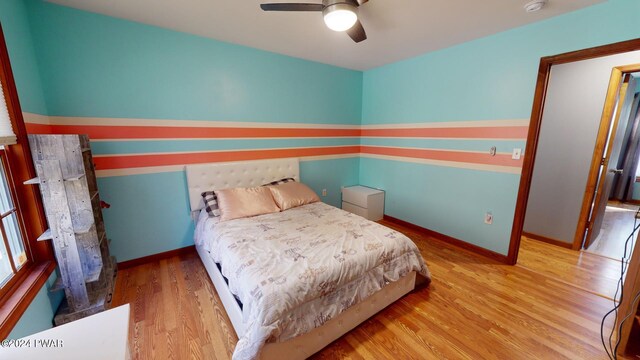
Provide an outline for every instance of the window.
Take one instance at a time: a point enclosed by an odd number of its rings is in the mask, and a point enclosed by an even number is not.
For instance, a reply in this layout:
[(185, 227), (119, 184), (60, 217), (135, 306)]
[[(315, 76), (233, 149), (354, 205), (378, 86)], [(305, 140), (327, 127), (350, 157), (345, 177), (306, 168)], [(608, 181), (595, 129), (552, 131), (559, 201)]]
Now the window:
[(11, 169), (6, 155), (12, 145), (17, 144), (17, 138), (14, 132), (5, 97), (5, 87), (0, 83), (0, 197), (0, 297), (19, 277), (21, 271), (25, 269), (28, 258), (26, 254), (24, 241), (25, 237), (22, 217), (16, 206), (17, 202), (15, 196), (16, 190), (11, 177)]
[(0, 151), (0, 156), (2, 160), (0, 163), (0, 236), (2, 240), (0, 243), (0, 289), (4, 288), (24, 268), (28, 258), (26, 254), (24, 241), (25, 237), (21, 217), (16, 206), (14, 195), (15, 190), (10, 182), (10, 178), (7, 174), (8, 168), (4, 147)]

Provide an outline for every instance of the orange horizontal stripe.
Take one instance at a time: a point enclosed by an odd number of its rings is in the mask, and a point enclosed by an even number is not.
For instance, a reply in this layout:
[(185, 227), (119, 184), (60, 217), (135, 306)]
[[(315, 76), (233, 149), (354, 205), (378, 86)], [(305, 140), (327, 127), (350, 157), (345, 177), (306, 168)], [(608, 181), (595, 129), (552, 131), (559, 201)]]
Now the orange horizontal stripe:
[(364, 146), (342, 146), (336, 147), (302, 148), (259, 150), (207, 152), (192, 153), (158, 154), (147, 154), (123, 156), (119, 155), (94, 157), (94, 161), (98, 170), (105, 170), (163, 166), (234, 161), (256, 160), (278, 158), (355, 154), (359, 153), (431, 160), (511, 167), (522, 167), (523, 159), (513, 160), (509, 154), (499, 154), (492, 156), (487, 153), (467, 152), (444, 150), (396, 148), (388, 147)]
[(361, 153), (378, 155), (382, 155), (413, 158), (433, 160), (470, 163), (488, 165), (492, 165), (516, 167), (522, 167), (523, 159), (513, 160), (510, 155), (502, 154), (497, 154), (493, 157), (488, 153), (466, 152), (444, 150), (422, 149), (392, 148), (388, 147), (361, 146)]
[(310, 148), (280, 149), (247, 151), (231, 151), (173, 154), (158, 154), (123, 156), (114, 156), (94, 157), (94, 162), (98, 170), (102, 170), (145, 167), (207, 163), (234, 161), (256, 160), (277, 158), (300, 157), (333, 155), (337, 155), (359, 153), (360, 146), (344, 146), (342, 147)]
[(119, 126), (85, 125), (50, 125), (28, 124), (28, 132), (31, 125), (35, 129), (32, 133), (43, 133), (43, 127), (49, 127), (48, 133), (67, 134), (87, 134), (93, 139), (183, 139), (264, 138), (295, 138), (318, 137), (387, 137), (410, 138), (449, 138), (472, 139), (527, 139), (528, 126), (482, 127), (419, 128), (354, 129), (346, 129), (288, 128), (241, 128), (219, 127), (179, 127), (157, 126)]
[(325, 129), (303, 128), (239, 128), (217, 127), (172, 127), (150, 126), (117, 126), (75, 125), (51, 125), (54, 132), (61, 134), (88, 134), (91, 139), (173, 139), (182, 138), (189, 139), (228, 138), (294, 138), (317, 137), (360, 137), (360, 129)]
[(28, 134), (53, 134), (52, 129), (50, 125), (33, 123), (25, 123), (25, 126)]
[(494, 139), (526, 139), (528, 131), (528, 126), (507, 126), (503, 127), (461, 127), (439, 128), (422, 128), (378, 129), (361, 129), (361, 136), (366, 137), (409, 137), (444, 138), (485, 139), (483, 138)]

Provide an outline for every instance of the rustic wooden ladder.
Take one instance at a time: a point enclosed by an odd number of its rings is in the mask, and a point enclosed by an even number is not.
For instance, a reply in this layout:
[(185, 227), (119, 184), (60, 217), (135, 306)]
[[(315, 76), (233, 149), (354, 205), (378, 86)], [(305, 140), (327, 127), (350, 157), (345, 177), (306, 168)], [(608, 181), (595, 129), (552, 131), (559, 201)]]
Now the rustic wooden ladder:
[(117, 271), (115, 259), (109, 255), (108, 242), (101, 211), (100, 201), (88, 137), (84, 135), (28, 135), (36, 170), (37, 178), (29, 180), (24, 184), (39, 184), (49, 228), (38, 240), (52, 240), (60, 272), (60, 276), (50, 291), (65, 290), (65, 299), (58, 310), (54, 320), (57, 325), (78, 319), (104, 310), (109, 308)]

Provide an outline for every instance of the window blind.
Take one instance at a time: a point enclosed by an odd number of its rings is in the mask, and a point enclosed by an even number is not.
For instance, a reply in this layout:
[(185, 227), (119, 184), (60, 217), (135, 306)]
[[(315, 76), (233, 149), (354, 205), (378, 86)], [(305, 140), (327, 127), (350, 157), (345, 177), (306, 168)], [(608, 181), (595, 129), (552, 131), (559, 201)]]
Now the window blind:
[(0, 146), (10, 145), (16, 143), (16, 136), (13, 130), (11, 122), (9, 115), (3, 88), (0, 81)]

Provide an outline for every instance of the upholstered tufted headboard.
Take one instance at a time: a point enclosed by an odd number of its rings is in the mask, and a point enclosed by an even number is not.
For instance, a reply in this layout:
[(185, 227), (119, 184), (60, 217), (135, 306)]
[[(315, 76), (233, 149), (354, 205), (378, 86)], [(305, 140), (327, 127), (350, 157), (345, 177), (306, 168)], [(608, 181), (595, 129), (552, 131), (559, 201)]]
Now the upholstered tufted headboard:
[(286, 159), (276, 159), (236, 162), (214, 163), (191, 165), (186, 165), (186, 173), (191, 211), (197, 211), (203, 208), (204, 204), (201, 195), (203, 191), (218, 190), (239, 187), (254, 187), (285, 178), (292, 177), (299, 181), (299, 162), (297, 158), (288, 158)]

